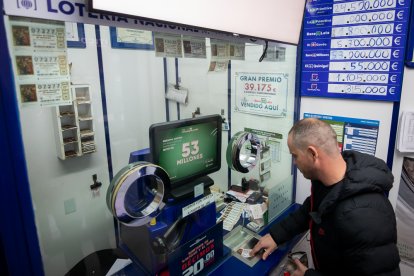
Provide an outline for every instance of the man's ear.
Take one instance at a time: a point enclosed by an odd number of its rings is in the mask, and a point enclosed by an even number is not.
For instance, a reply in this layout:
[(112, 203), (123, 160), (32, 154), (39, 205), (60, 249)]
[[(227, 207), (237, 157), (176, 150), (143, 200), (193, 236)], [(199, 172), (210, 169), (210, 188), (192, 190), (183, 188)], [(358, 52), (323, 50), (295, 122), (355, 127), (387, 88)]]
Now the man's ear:
[(307, 150), (310, 155), (313, 159), (314, 161), (319, 157), (318, 150), (317, 151), (316, 147), (312, 146), (308, 146)]

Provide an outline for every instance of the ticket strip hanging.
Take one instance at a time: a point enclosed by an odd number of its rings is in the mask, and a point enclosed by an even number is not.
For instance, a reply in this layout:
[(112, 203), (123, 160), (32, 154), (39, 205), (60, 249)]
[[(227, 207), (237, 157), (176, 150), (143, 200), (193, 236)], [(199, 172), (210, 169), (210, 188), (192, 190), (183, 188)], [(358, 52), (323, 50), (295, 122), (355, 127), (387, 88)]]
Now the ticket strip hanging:
[(116, 174), (108, 188), (107, 193), (107, 206), (115, 218), (122, 223), (129, 226), (140, 226), (149, 223), (151, 219), (156, 217), (165, 206), (166, 196), (170, 187), (170, 182), (169, 177), (166, 171), (160, 167), (148, 162), (137, 162), (128, 165), (122, 169)]
[(230, 141), (227, 148), (226, 155), (227, 164), (231, 169), (239, 172), (246, 173), (252, 170), (255, 166), (259, 158), (260, 154), (260, 141), (257, 135), (248, 132), (240, 131), (235, 134)]
[(411, 0), (373, 0), (351, 1), (314, 0), (307, 3), (304, 21), (302, 57), (302, 78), (301, 92), (302, 96), (308, 96), (389, 101), (400, 101), (404, 63), (404, 56), (407, 37)]

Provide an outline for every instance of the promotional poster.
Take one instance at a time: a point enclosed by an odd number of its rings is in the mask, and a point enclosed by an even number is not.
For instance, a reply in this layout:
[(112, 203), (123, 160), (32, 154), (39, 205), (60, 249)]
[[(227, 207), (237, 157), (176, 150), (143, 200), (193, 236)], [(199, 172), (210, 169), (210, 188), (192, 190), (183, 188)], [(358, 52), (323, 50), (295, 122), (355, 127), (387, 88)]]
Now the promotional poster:
[(169, 256), (169, 271), (170, 275), (177, 275), (190, 276), (199, 274), (206, 271), (209, 267), (222, 257), (223, 253), (223, 230), (222, 221), (198, 237), (185, 244), (173, 252)]

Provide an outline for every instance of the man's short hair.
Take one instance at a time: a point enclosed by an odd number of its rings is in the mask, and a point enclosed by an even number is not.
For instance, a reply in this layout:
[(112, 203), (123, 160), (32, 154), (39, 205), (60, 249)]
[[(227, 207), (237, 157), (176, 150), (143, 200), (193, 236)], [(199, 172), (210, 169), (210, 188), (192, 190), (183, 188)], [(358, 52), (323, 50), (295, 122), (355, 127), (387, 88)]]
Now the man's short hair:
[(321, 120), (314, 118), (306, 118), (299, 121), (293, 126), (289, 132), (292, 138), (293, 145), (297, 148), (301, 150), (305, 149), (306, 147), (310, 145), (318, 147), (325, 151), (328, 154), (333, 154), (338, 152), (337, 134), (329, 124)]

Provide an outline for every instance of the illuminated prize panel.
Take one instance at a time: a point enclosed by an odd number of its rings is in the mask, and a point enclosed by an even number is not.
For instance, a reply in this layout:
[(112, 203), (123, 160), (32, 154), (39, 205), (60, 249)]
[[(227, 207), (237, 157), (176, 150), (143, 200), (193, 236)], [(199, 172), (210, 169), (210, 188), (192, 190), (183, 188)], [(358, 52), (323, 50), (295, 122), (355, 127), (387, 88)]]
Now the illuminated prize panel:
[(301, 95), (306, 96), (367, 99), (372, 100), (399, 101), (401, 91), (403, 66), (411, 0), (362, 0), (356, 1), (314, 0), (308, 2), (305, 16), (302, 57), (302, 82)]

